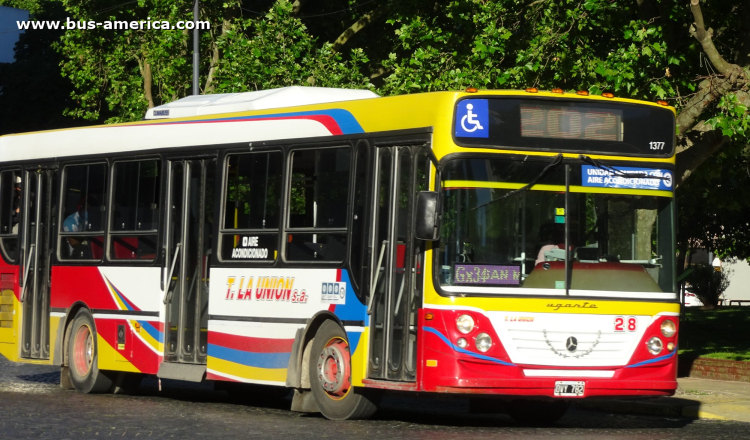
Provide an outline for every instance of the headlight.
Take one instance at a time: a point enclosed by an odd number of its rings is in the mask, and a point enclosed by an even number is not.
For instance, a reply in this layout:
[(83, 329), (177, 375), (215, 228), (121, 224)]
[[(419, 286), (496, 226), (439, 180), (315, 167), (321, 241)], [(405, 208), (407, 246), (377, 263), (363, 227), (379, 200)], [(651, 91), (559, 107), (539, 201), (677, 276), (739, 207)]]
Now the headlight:
[(646, 344), (649, 352), (653, 355), (657, 355), (661, 352), (663, 348), (663, 344), (661, 340), (657, 337), (652, 337)]
[(475, 323), (473, 318), (470, 315), (464, 314), (458, 317), (456, 322), (456, 326), (459, 332), (466, 334), (470, 333), (474, 328)]
[(664, 336), (668, 338), (670, 338), (675, 335), (676, 331), (676, 327), (674, 322), (670, 319), (666, 319), (662, 322), (661, 327), (661, 331)]
[(492, 341), (490, 336), (486, 333), (480, 333), (476, 338), (475, 344), (477, 349), (481, 352), (487, 352), (492, 346)]
[(462, 349), (467, 347), (468, 343), (466, 339), (464, 338), (459, 338), (457, 341), (457, 346)]

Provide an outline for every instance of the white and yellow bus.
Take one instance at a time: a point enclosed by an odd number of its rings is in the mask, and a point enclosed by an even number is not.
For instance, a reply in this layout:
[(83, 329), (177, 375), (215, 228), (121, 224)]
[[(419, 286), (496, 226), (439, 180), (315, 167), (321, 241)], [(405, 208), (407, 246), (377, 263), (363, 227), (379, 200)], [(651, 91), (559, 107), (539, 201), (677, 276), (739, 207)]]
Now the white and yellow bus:
[(554, 90), (441, 92), (381, 98), (368, 91), (295, 87), (247, 93), (190, 97), (149, 110), (142, 122), (13, 135), (0, 137), (0, 353), (12, 361), (61, 365), (61, 385), (87, 393), (133, 388), (144, 374), (181, 380), (234, 382), (293, 388), (292, 410), (321, 413), (331, 419), (363, 418), (373, 414), (384, 391), (451, 393), (501, 400), (514, 418), (551, 421), (563, 415), (571, 399), (613, 396), (661, 396), (675, 393), (679, 303), (675, 285), (673, 180), (675, 139), (675, 110), (667, 105)]

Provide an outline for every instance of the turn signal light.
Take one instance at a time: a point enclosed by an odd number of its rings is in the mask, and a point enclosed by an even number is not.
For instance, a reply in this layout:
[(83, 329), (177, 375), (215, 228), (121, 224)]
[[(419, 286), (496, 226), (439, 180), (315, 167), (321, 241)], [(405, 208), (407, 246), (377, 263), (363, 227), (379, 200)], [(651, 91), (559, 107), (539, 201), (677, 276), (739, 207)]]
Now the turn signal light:
[(576, 92), (577, 95), (584, 96), (588, 96), (589, 94), (589, 92), (584, 90), (580, 90)]
[(550, 91), (553, 93), (562, 94), (564, 93), (562, 89), (558, 88), (554, 88)]
[(478, 89), (474, 87), (467, 87), (465, 90), (465, 92), (470, 93), (477, 93), (478, 91)]
[(614, 98), (614, 95), (612, 93), (608, 93), (609, 92), (605, 93), (602, 93), (602, 96), (608, 98)]
[(659, 101), (655, 101), (659, 104), (663, 106), (668, 106), (668, 103), (667, 102), (662, 100), (657, 100)]
[(534, 87), (530, 87), (525, 89), (525, 91), (528, 93), (538, 93), (538, 89)]

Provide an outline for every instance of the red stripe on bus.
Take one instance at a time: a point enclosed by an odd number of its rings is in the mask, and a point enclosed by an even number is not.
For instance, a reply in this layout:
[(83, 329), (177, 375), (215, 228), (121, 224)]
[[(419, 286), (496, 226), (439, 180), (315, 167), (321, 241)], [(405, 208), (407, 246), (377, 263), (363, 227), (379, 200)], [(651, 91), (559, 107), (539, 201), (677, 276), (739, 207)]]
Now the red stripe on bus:
[(209, 331), (208, 336), (208, 343), (237, 350), (260, 353), (287, 353), (291, 352), (294, 339), (283, 339), (261, 338), (233, 335), (219, 332)]

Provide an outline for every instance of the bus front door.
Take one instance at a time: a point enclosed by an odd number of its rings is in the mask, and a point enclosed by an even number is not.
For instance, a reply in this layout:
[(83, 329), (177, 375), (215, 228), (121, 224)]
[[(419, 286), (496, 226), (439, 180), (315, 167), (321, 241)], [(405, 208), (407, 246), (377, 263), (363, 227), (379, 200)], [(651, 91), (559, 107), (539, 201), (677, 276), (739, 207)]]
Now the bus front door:
[(399, 147), (380, 147), (376, 149), (376, 169), (371, 223), (373, 227), (371, 244), (372, 250), (370, 293), (369, 303), (371, 346), (367, 377), (374, 379), (412, 382), (416, 380), (417, 313), (421, 299), (422, 244), (413, 238), (413, 209), (416, 191), (423, 187), (426, 178), (424, 172), (427, 163), (421, 147), (403, 146)]
[(207, 351), (209, 260), (212, 246), (213, 210), (212, 206), (216, 158), (203, 159), (175, 160), (169, 162), (167, 215), (164, 253), (163, 286), (166, 290), (164, 299), (166, 306), (165, 343), (165, 361), (194, 364), (205, 364)]
[(39, 169), (25, 172), (24, 194), (23, 247), (21, 265), (21, 297), (22, 306), (21, 357), (33, 359), (49, 359), (50, 338), (49, 324), (50, 316), (50, 278), (53, 220), (52, 216), (54, 199), (53, 194), (54, 170)]

